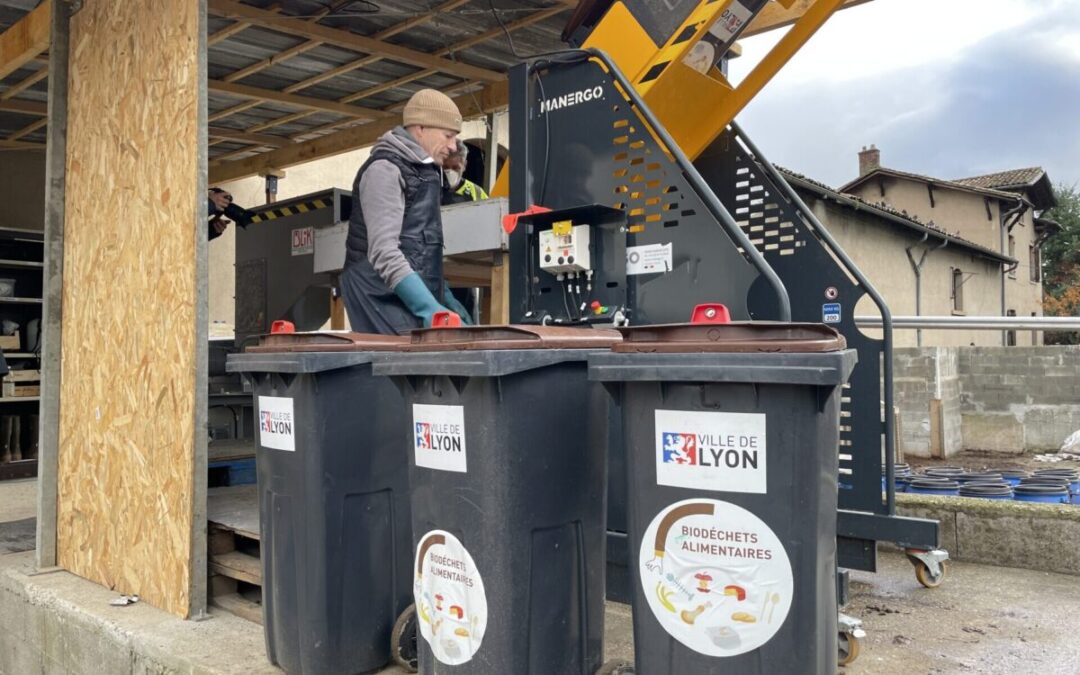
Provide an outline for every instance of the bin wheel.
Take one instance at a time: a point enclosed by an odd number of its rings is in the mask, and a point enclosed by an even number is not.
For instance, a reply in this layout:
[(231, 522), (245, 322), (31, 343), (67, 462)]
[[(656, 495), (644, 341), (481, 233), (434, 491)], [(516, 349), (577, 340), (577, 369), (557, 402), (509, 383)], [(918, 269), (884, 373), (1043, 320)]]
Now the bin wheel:
[(391, 652), (395, 663), (412, 673), (418, 672), (417, 619), (415, 605), (410, 605), (401, 614), (394, 625), (391, 637)]
[(933, 575), (928, 567), (925, 563), (918, 561), (915, 566), (915, 575), (920, 584), (927, 588), (935, 588), (941, 585), (947, 574), (947, 566), (945, 562), (939, 563), (940, 571), (937, 575)]
[(626, 661), (617, 659), (606, 662), (596, 671), (596, 675), (633, 675), (635, 672), (634, 666)]
[(838, 635), (838, 666), (846, 666), (851, 664), (858, 658), (860, 651), (860, 639), (849, 633), (841, 631)]

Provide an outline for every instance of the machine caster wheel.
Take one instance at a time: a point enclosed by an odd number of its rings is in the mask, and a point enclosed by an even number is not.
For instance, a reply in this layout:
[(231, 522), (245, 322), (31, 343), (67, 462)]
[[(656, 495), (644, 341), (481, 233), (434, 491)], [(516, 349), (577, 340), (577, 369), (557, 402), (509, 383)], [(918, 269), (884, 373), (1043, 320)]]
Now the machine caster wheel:
[(596, 675), (633, 675), (635, 672), (634, 666), (626, 661), (616, 659), (606, 662), (596, 671)]
[(417, 637), (418, 631), (416, 610), (415, 605), (409, 605), (398, 618), (393, 628), (391, 638), (391, 653), (395, 663), (413, 674), (418, 671), (418, 652)]
[(939, 571), (936, 575), (932, 573), (928, 565), (920, 561), (915, 564), (915, 575), (920, 584), (929, 589), (936, 588), (941, 585), (947, 574), (947, 566), (945, 562), (939, 563)]
[(843, 632), (838, 633), (838, 666), (846, 666), (851, 664), (858, 658), (860, 651), (860, 639), (851, 633)]

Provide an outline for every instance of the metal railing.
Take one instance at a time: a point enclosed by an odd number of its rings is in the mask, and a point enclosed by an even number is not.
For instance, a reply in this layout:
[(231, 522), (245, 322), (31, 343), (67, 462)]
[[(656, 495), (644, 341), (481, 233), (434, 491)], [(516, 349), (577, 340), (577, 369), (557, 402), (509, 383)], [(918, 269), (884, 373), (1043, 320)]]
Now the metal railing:
[[(989, 316), (891, 316), (891, 325), (893, 329), (991, 330), (1030, 330), (1050, 332), (1054, 331), (1067, 332), (1080, 331), (1080, 317), (1011, 317)], [(881, 328), (883, 324), (882, 318), (875, 316), (855, 316), (855, 323), (862, 328)]]

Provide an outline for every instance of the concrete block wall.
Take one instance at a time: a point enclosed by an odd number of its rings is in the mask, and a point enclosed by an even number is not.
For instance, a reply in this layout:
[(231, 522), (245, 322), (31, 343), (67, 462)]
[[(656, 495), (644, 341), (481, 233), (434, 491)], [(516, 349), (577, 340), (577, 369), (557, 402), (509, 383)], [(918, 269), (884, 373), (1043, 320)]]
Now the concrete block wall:
[(893, 350), (895, 402), (900, 411), (900, 446), (905, 453), (920, 456), (947, 456), (963, 449), (960, 412), (960, 393), (959, 370), (956, 348), (930, 347), (926, 348), (905, 348)]
[(964, 449), (972, 449), (1020, 453), (1056, 450), (1071, 433), (1080, 428), (1080, 347), (934, 347), (897, 349), (894, 353), (896, 401), (901, 417), (901, 447), (905, 453), (920, 456), (948, 456)]

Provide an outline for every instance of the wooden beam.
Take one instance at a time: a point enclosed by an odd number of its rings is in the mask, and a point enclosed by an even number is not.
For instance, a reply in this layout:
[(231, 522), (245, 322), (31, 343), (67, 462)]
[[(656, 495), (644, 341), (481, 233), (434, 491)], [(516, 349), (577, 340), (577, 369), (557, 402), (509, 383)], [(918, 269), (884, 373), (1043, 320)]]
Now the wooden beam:
[(226, 82), (219, 80), (208, 80), (208, 86), (210, 90), (244, 98), (257, 99), (264, 101), (272, 101), (292, 106), (318, 111), (331, 112), (363, 119), (378, 119), (390, 116), (390, 114), (379, 110), (345, 104), (335, 101), (286, 93), (278, 91), (259, 88), (234, 82)]
[(43, 118), (13, 133), (7, 137), (6, 141), (16, 141), (46, 126), (48, 121), (47, 118)]
[(258, 100), (252, 100), (224, 109), (208, 116), (208, 122), (215, 122), (232, 115), (240, 113), (260, 105), (264, 101)]
[[(748, 37), (791, 25), (804, 15), (816, 0), (797, 0), (787, 9), (775, 2), (769, 2), (755, 18), (742, 34), (742, 38)], [(872, 0), (848, 0), (838, 9), (844, 9), (871, 1)]]
[[(228, 82), (237, 81), (293, 57), (315, 48), (324, 43), (313, 40), (302, 43), (268, 58), (231, 73), (222, 79)], [(309, 22), (317, 22), (327, 15), (355, 1), (356, 0), (339, 0), (339, 2), (319, 12), (311, 18)]]
[(2, 93), (0, 93), (0, 100), (10, 99), (25, 90), (44, 79), (48, 76), (48, 67), (46, 66), (36, 72), (10, 87)]
[[(210, 183), (217, 184), (253, 175), (270, 168), (285, 168), (320, 158), (333, 155), (368, 146), (375, 142), (382, 134), (400, 124), (400, 118), (395, 116), (391, 119), (385, 119), (361, 125), (315, 139), (242, 160), (231, 162), (211, 161), (210, 174)], [(464, 117), (468, 118), (505, 109), (508, 101), (508, 83), (504, 81), (486, 86), (482, 91), (454, 99)]]
[[(338, 99), (339, 102), (348, 103), (436, 74), (437, 69), (425, 69)], [(367, 56), (331, 70), (286, 87), (284, 91), (291, 93), (382, 59), (376, 56)], [(504, 34), (501, 28), (496, 28), (451, 45), (434, 53), (435, 56), (444, 56)], [(529, 26), (566, 11), (566, 7), (559, 6), (540, 11), (508, 24), (507, 31), (511, 32)], [(288, 124), (306, 117), (311, 113), (301, 112), (262, 122), (245, 130), (256, 133), (284, 124)], [(379, 37), (388, 37), (396, 26), (393, 26), (375, 35)], [(330, 127), (339, 126), (340, 123), (331, 123)], [(476, 83), (470, 81), (464, 84), (471, 86)], [(212, 116), (211, 121), (221, 118)]]
[(453, 61), (348, 31), (302, 21), (256, 8), (234, 0), (209, 0), (208, 8), (212, 13), (229, 18), (243, 20), (281, 32), (322, 42), (367, 54), (375, 55), (425, 68), (435, 68), (442, 72), (466, 78), (494, 82), (500, 81), (504, 77), (503, 73)]
[(11, 26), (0, 35), (0, 79), (5, 78), (28, 63), (48, 48), (51, 32), (51, 0), (44, 0), (40, 5)]
[(0, 100), (0, 111), (18, 113), (22, 114), (43, 116), (47, 115), (47, 104), (34, 101), (29, 101), (17, 99), (7, 99), (5, 100)]
[(43, 143), (28, 142), (15, 140), (16, 141), (0, 139), (0, 149), (20, 150), (33, 149), (43, 149), (47, 146)]
[(286, 137), (262, 134), (253, 134), (238, 130), (219, 127), (210, 127), (208, 130), (208, 137), (226, 139), (236, 141), (252, 145), (260, 145), (278, 148), (287, 146), (292, 144), (292, 141)]

